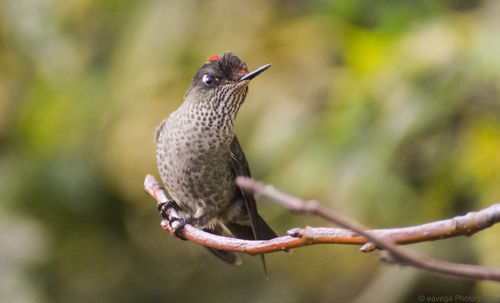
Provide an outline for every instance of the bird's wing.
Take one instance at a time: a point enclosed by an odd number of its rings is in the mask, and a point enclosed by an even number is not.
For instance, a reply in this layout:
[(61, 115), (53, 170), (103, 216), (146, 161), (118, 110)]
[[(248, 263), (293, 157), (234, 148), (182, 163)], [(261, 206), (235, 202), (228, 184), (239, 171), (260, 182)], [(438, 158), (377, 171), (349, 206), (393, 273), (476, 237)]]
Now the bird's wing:
[[(236, 196), (244, 201), (250, 218), (251, 226), (251, 233), (248, 226), (232, 223), (227, 224), (227, 226), (238, 238), (267, 240), (278, 236), (260, 216), (257, 211), (256, 201), (253, 194), (247, 193), (243, 191), (237, 186), (237, 191)], [(250, 168), (236, 136), (235, 135), (230, 146), (231, 154), (231, 164), (235, 177), (240, 176), (251, 177)]]

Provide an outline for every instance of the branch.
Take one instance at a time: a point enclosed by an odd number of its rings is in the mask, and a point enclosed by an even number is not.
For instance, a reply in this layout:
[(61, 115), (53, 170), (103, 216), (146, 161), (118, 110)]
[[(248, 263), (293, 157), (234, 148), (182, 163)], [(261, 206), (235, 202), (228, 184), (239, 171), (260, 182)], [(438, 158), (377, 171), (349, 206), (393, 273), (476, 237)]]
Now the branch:
[[(305, 201), (279, 191), (271, 186), (263, 184), (247, 178), (238, 178), (237, 182), (243, 189), (265, 197), (277, 202), (292, 211), (309, 213), (319, 216), (344, 228), (309, 227), (303, 228), (295, 228), (288, 231), (288, 236), (279, 237), (269, 240), (245, 240), (214, 235), (200, 230), (188, 224), (178, 233), (185, 238), (210, 247), (254, 255), (268, 253), (317, 244), (352, 244), (363, 245), (360, 251), (367, 252), (372, 251), (377, 248), (385, 250), (386, 254), (381, 257), (386, 262), (407, 265), (437, 273), (468, 278), (500, 281), (500, 271), (479, 266), (449, 263), (427, 258), (421, 258), (400, 249), (396, 244), (407, 244), (425, 241), (429, 241), (464, 235), (471, 235), (500, 221), (500, 204), (496, 204), (477, 212), (471, 212), (466, 215), (416, 226), (400, 228), (369, 230), (358, 223), (349, 221), (329, 210), (323, 207), (313, 200)], [(154, 177), (147, 175), (145, 182), (145, 190), (160, 203), (166, 201), (167, 197)], [(179, 221), (175, 221), (170, 224), (168, 220), (164, 220), (160, 223), (164, 229), (172, 233)], [(169, 208), (168, 215), (169, 219), (179, 217), (175, 210)]]
[[(387, 238), (377, 234), (356, 222), (342, 217), (313, 200), (306, 201), (289, 195), (279, 191), (272, 186), (266, 185), (248, 178), (239, 177), (237, 180), (238, 185), (244, 190), (250, 191), (268, 198), (293, 211), (313, 214), (338, 225), (353, 231), (364, 237), (371, 242), (378, 248), (387, 251), (388, 255), (383, 256), (383, 261), (411, 266), (436, 273), (467, 278), (500, 281), (500, 270), (492, 269), (486, 267), (463, 264), (451, 263), (423, 257), (418, 257), (399, 248), (393, 239)], [(490, 226), (495, 222), (500, 221), (500, 204), (496, 204), (480, 213), (469, 213), (468, 215), (451, 219), (455, 227), (461, 229), (461, 233), (471, 234), (469, 227), (485, 228)], [(461, 221), (467, 221), (462, 225), (456, 223), (464, 223)]]

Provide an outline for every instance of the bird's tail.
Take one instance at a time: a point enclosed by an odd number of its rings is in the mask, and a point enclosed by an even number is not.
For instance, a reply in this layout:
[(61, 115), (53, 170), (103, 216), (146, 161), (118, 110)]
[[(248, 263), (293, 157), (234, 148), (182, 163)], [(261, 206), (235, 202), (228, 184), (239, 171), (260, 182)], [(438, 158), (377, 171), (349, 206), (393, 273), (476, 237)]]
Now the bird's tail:
[[(224, 261), (225, 262), (232, 265), (240, 265), (241, 263), (241, 259), (236, 253), (224, 250), (222, 250), (206, 246), (207, 250), (209, 251), (217, 257)], [(204, 229), (204, 231), (217, 235), (221, 235), (223, 230), (223, 228), (220, 224), (214, 227), (216, 228), (210, 229)]]
[[(255, 232), (256, 238), (254, 235), (254, 231), (250, 225), (243, 225), (235, 223), (226, 223), (225, 225), (230, 232), (236, 237), (241, 239), (252, 240), (268, 240), (274, 238), (278, 236), (272, 229), (264, 220), (259, 214), (257, 217), (257, 227)], [(216, 249), (211, 247), (206, 247), (210, 252), (222, 260), (229, 264), (236, 265), (241, 265), (241, 259), (236, 253), (228, 251)], [(213, 234), (220, 235), (222, 232), (222, 228), (219, 226), (212, 230), (204, 230)], [(267, 268), (264, 255), (261, 255), (261, 259), (266, 276), (267, 278)]]
[[(235, 223), (230, 223), (225, 226), (230, 230), (232, 234), (238, 238), (242, 239), (255, 240), (268, 240), (274, 238), (278, 236), (259, 214), (257, 216), (255, 234), (251, 226), (247, 225), (242, 225)], [(260, 255), (266, 278), (268, 278), (267, 268), (264, 255), (262, 254)]]
[(241, 263), (241, 259), (236, 253), (228, 251), (216, 249), (211, 247), (205, 246), (207, 249), (209, 251), (216, 256), (225, 262), (232, 265), (240, 265)]

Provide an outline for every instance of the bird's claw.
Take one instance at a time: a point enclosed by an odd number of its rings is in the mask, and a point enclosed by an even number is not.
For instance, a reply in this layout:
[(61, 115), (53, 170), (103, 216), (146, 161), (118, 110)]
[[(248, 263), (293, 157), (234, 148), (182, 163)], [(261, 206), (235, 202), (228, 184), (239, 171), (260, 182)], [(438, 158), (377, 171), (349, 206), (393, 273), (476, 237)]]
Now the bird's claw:
[[(182, 240), (188, 240), (180, 234), (186, 224), (189, 224), (189, 221), (186, 219), (182, 218), (178, 218), (174, 217), (169, 222), (170, 225), (173, 229), (173, 234), (178, 238)], [(178, 222), (174, 228), (172, 225), (173, 223), (177, 221)]]
[[(182, 236), (181, 236), (180, 232), (181, 232), (185, 225), (189, 223), (187, 219), (180, 218), (176, 217), (169, 218), (168, 214), (168, 210), (172, 208), (176, 210), (177, 212), (180, 208), (179, 205), (174, 201), (176, 200), (168, 200), (165, 202), (161, 202), (157, 204), (157, 207), (159, 212), (161, 216), (167, 219), (171, 227), (173, 227), (173, 233), (176, 237), (181, 239), (184, 240), (188, 240)], [(178, 222), (174, 228), (172, 223), (176, 222), (177, 220)]]
[(159, 211), (161, 216), (168, 219), (168, 217), (167, 213), (168, 209), (172, 208), (176, 210), (179, 210), (179, 207), (175, 200), (168, 200), (165, 202), (161, 202), (157, 204), (158, 211)]

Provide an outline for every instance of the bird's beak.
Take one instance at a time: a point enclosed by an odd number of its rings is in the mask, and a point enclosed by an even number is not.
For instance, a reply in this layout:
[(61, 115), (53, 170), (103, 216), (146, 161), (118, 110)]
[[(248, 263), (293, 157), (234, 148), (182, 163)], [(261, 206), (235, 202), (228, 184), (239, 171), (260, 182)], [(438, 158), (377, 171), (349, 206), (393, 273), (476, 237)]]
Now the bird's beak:
[(256, 70), (242, 76), (239, 81), (250, 80), (254, 78), (261, 73), (266, 70), (271, 66), (271, 64), (267, 64), (261, 67)]

